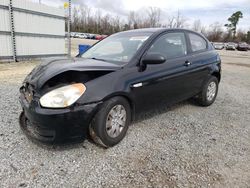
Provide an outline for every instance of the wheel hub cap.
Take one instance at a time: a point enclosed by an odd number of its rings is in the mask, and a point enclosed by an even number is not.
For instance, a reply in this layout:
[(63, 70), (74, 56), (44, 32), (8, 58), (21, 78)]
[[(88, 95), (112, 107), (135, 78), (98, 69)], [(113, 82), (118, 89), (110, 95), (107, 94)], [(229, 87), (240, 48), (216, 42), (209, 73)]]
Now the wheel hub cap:
[(215, 82), (211, 82), (208, 86), (207, 93), (207, 99), (208, 101), (212, 101), (214, 98), (216, 94), (217, 86), (216, 88), (216, 83)]
[(115, 138), (115, 137), (119, 136), (125, 126), (126, 122), (126, 111), (124, 107), (125, 106), (119, 105), (115, 105), (110, 111), (107, 117), (106, 124), (106, 129), (107, 133), (110, 137)]

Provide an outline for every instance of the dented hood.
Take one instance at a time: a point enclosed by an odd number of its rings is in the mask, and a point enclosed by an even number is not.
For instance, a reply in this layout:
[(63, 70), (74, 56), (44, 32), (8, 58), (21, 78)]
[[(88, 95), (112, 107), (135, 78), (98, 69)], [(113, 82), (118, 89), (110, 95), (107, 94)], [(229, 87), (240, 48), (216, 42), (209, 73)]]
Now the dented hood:
[(45, 82), (46, 82), (55, 76), (64, 72), (71, 71), (113, 71), (121, 68), (122, 66), (121, 65), (117, 65), (113, 63), (106, 62), (93, 59), (86, 59), (80, 58), (72, 59), (68, 59), (64, 58), (66, 59), (54, 59), (46, 60), (48, 61), (42, 63), (33, 69), (29, 75), (25, 78), (24, 83), (28, 83), (32, 85), (36, 88), (39, 88), (43, 86)]

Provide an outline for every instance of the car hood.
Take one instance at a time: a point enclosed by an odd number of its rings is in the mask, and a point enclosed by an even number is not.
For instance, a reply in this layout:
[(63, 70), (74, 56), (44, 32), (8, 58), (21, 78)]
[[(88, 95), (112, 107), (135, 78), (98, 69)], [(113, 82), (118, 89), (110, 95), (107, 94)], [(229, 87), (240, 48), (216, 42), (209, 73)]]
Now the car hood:
[(42, 63), (33, 69), (29, 75), (25, 78), (24, 83), (28, 83), (32, 85), (34, 88), (38, 88), (42, 87), (44, 83), (55, 76), (64, 72), (71, 71), (114, 71), (119, 69), (123, 67), (121, 65), (117, 65), (113, 63), (107, 62), (91, 59), (77, 58), (73, 59), (69, 59), (63, 58), (65, 59), (50, 59)]

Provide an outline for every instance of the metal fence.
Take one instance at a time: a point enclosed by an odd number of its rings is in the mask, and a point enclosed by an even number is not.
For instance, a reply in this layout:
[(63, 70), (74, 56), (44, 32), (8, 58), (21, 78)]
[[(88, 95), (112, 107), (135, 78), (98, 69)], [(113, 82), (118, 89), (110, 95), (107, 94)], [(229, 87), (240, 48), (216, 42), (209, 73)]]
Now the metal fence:
[(56, 8), (24, 0), (0, 0), (0, 60), (7, 59), (13, 59), (15, 62), (17, 59), (26, 58), (65, 55), (65, 13), (63, 9)]

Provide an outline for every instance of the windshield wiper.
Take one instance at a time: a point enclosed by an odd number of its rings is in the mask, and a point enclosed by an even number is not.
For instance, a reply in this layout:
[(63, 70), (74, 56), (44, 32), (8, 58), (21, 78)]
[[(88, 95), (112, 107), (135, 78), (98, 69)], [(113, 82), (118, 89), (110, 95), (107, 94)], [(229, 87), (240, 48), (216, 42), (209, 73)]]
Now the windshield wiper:
[(93, 57), (89, 59), (92, 59), (101, 61), (105, 61), (106, 63), (107, 60), (99, 58)]

